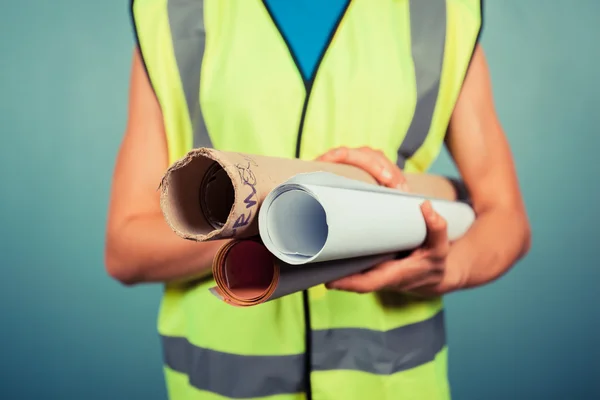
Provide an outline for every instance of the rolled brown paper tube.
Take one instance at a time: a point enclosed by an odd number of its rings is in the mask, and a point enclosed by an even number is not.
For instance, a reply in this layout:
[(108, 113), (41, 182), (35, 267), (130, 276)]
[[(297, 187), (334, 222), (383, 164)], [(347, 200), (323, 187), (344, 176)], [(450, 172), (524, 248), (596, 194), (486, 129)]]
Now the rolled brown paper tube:
[[(183, 159), (174, 163), (166, 172), (161, 182), (161, 208), (167, 222), (176, 234), (190, 240), (201, 241), (230, 238), (249, 238), (258, 235), (258, 209), (267, 195), (272, 189), (298, 174), (323, 171), (367, 183), (376, 184), (372, 176), (361, 169), (349, 165), (254, 155), (221, 151), (205, 148), (191, 150)], [(454, 200), (455, 196), (453, 187), (449, 181), (433, 175), (419, 174), (405, 174), (407, 181), (412, 192), (442, 199)]]
[(246, 307), (253, 306), (294, 293), (347, 276), (364, 271), (380, 263), (394, 258), (395, 254), (388, 254), (307, 264), (300, 266), (294, 266), (286, 264), (274, 257), (259, 240), (248, 239), (230, 241), (218, 251), (213, 264), (213, 273), (217, 286), (210, 289), (213, 294), (222, 300), (237, 307)]
[(258, 235), (257, 215), (259, 206), (266, 196), (273, 188), (295, 175), (302, 173), (325, 171), (353, 179), (375, 184), (374, 180), (369, 174), (358, 168), (347, 165), (273, 157), (259, 156), (201, 148), (192, 151), (183, 159), (173, 164), (167, 171), (161, 183), (161, 208), (167, 222), (178, 235), (187, 239), (199, 241), (227, 238), (246, 238)]
[(279, 270), (274, 262), (274, 257), (263, 245), (253, 240), (231, 241), (220, 248), (215, 256), (213, 264), (213, 274), (219, 293), (225, 302), (238, 306), (247, 306), (261, 303), (272, 294), (276, 287), (279, 276)]

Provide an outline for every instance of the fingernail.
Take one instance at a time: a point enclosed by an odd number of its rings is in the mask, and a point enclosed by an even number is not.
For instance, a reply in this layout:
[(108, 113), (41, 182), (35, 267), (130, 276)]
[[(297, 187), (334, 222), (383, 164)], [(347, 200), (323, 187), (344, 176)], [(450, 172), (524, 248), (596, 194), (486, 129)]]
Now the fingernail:
[(429, 208), (428, 212), (430, 221), (432, 222), (436, 222), (439, 220), (439, 216), (433, 208), (433, 207), (430, 202), (429, 204)]
[(425, 213), (430, 214), (432, 210), (431, 203), (429, 201), (425, 201), (422, 205), (423, 208)]
[(381, 174), (383, 178), (387, 180), (392, 178), (392, 176), (391, 172), (387, 169), (384, 168)]
[(437, 222), (438, 218), (437, 212), (436, 214), (433, 210), (433, 209), (429, 211), (429, 216), (430, 222), (434, 222), (433, 223)]

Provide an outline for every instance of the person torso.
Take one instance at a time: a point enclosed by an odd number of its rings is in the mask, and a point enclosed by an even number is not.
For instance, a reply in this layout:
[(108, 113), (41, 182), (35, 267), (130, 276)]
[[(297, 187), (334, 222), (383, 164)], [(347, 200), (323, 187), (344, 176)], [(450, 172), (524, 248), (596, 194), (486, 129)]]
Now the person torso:
[[(140, 48), (164, 117), (170, 160), (175, 161), (193, 147), (208, 147), (248, 153), (312, 159), (336, 146), (377, 148), (407, 171), (426, 171), (442, 147), (448, 123), (470, 61), (480, 27), (480, 5), (478, 0), (295, 0), (136, 0), (133, 9)], [(207, 292), (213, 282), (199, 282), (183, 286), (167, 285), (158, 323), (165, 352), (165, 370), (171, 398), (202, 399), (244, 398), (301, 399), (310, 384), (314, 399), (441, 399), (449, 397), (445, 368), (446, 347), (441, 299), (418, 300), (404, 296), (379, 293), (364, 295), (314, 289), (306, 296), (297, 294), (249, 309), (237, 309), (220, 302)]]

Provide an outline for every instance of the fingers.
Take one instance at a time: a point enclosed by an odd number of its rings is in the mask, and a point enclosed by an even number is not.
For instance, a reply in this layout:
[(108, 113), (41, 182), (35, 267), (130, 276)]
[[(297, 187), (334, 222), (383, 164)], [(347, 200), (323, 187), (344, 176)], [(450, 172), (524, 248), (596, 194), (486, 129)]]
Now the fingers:
[(379, 183), (388, 187), (395, 188), (408, 191), (405, 178), (401, 170), (386, 157), (382, 152), (365, 147), (354, 149), (349, 149), (345, 147), (341, 147), (332, 150), (319, 157), (318, 161), (341, 163), (355, 166), (364, 170), (374, 177)]
[(326, 285), (330, 289), (349, 291), (359, 293), (366, 293), (381, 290), (388, 287), (401, 288), (408, 288), (438, 281), (437, 272), (431, 270), (428, 264), (420, 260), (421, 257), (415, 254), (406, 259), (385, 262), (368, 271), (339, 279)]
[(421, 205), (421, 209), (427, 228), (427, 236), (425, 244), (429, 257), (441, 260), (445, 259), (449, 251), (450, 245), (447, 234), (447, 224), (445, 219), (434, 210), (430, 202), (431, 201), (426, 201)]
[(346, 157), (348, 151), (348, 147), (336, 147), (338, 148), (333, 148), (328, 151), (319, 157), (318, 160), (323, 161), (332, 162), (336, 160), (341, 159)]
[(395, 279), (393, 272), (394, 269), (385, 263), (365, 272), (345, 277), (330, 283), (326, 284), (327, 288), (332, 289), (350, 291), (360, 293), (366, 293), (379, 290), (385, 286), (383, 285), (391, 279)]
[(426, 223), (427, 231), (427, 239), (423, 247), (416, 250), (409, 256), (403, 259), (385, 262), (366, 272), (343, 278), (328, 284), (327, 288), (362, 293), (373, 292), (388, 288), (405, 292), (415, 289), (423, 289), (423, 293), (434, 294), (443, 278), (445, 273), (445, 260), (449, 252), (450, 246), (447, 235), (447, 224), (444, 218), (435, 211), (429, 201), (425, 201), (421, 206), (421, 210)]

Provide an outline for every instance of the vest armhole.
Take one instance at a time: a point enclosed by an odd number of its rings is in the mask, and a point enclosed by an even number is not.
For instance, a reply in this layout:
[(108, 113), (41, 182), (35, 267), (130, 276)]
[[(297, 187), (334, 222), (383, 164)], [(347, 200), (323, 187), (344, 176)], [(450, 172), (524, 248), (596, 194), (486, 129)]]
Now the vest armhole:
[(133, 29), (134, 39), (134, 45), (139, 52), (146, 75), (149, 82), (156, 96), (156, 92), (148, 70), (146, 62), (142, 48), (140, 44), (139, 36), (134, 12), (134, 6), (135, 0), (130, 0), (129, 5), (129, 12), (131, 24)]
[(444, 177), (450, 182), (454, 189), (457, 197), (456, 201), (468, 204), (468, 205), (472, 206), (472, 202), (471, 199), (470, 194), (463, 180), (462, 179), (449, 176)]
[[(457, 201), (465, 203), (472, 206), (470, 194), (464, 182), (461, 178), (447, 176), (445, 177), (450, 183), (454, 189), (457, 197)], [(473, 48), (467, 69), (467, 74), (472, 62), (476, 47), (480, 43), (484, 25), (484, 0), (480, 0), (480, 25), (477, 36), (473, 45)], [(466, 79), (466, 73), (465, 76)]]
[(469, 63), (469, 67), (472, 61), (475, 50), (478, 44), (480, 44), (481, 38), (483, 32), (484, 24), (484, 0), (480, 0), (480, 24), (477, 36), (474, 43)]

